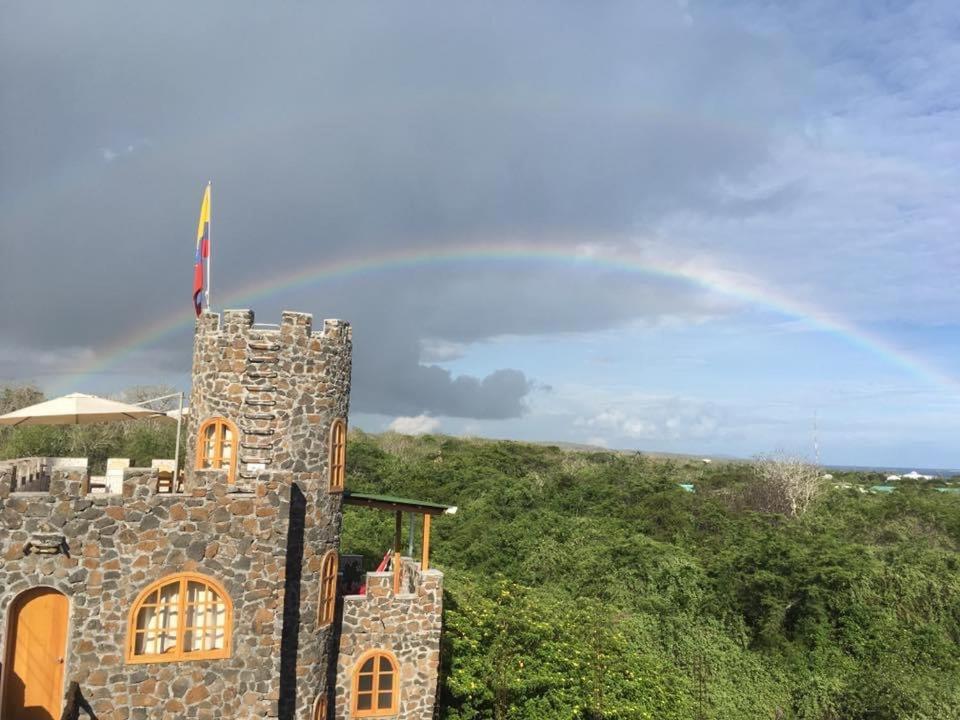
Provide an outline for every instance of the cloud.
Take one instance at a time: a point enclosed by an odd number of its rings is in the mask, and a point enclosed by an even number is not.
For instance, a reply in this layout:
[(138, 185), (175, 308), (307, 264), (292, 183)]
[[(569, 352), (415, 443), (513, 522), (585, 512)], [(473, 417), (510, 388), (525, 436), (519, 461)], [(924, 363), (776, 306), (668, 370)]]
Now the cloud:
[(724, 412), (713, 404), (678, 398), (636, 398), (632, 401), (625, 401), (622, 407), (610, 407), (590, 417), (581, 417), (574, 420), (577, 426), (604, 432), (603, 437), (609, 438), (613, 443), (638, 440), (650, 441), (663, 440), (703, 441), (710, 440), (723, 433)]
[[(690, 26), (687, 7), (666, 0), (638, 6), (622, 2), (599, 14), (592, 7), (501, 4), (492, 10), (414, 2), (400, 10), (365, 4), (272, 10), (222, 3), (122, 9), (95, 19), (67, 3), (51, 16), (28, 7), (5, 10), (0, 36), (0, 81), (6, 97), (0, 111), (0, 229), (4, 266), (20, 269), (0, 286), (1, 342), (49, 349), (81, 344), (106, 345), (186, 305), (199, 191), (208, 177), (214, 180), (214, 302), (230, 300), (231, 290), (309, 265), (481, 243), (509, 245), (512, 238), (576, 252), (610, 236), (614, 243), (680, 209), (719, 207), (718, 179), (744, 177), (768, 155), (771, 131), (794, 102), (785, 91), (798, 68), (757, 34), (706, 21)], [(476, 342), (505, 333), (536, 334), (614, 327), (641, 317), (702, 312), (702, 295), (608, 270), (548, 267), (518, 261), (412, 266), (340, 280), (257, 300), (261, 318), (288, 306), (352, 320), (356, 328), (355, 407), (390, 414), (449, 414), (483, 419), (522, 415), (534, 380), (510, 361), (474, 376), (452, 375), (435, 363), (452, 361)], [(166, 338), (168, 348), (181, 348), (181, 371), (189, 364), (189, 334)], [(198, 69), (217, 82), (196, 82)], [(103, 148), (94, 164), (88, 148)], [(220, 27), (212, 37), (200, 27)]]
[(420, 415), (415, 417), (397, 417), (388, 425), (388, 430), (402, 434), (409, 435), (418, 435), (432, 433), (438, 430), (441, 422), (437, 419), (426, 415)]
[(96, 357), (96, 350), (90, 347), (74, 346), (59, 348), (55, 350), (12, 345), (0, 347), (0, 383), (12, 382), (26, 380), (40, 384), (49, 379), (49, 377), (88, 363)]
[(425, 338), (421, 340), (421, 361), (427, 363), (432, 363), (447, 362), (460, 359), (466, 355), (468, 347), (465, 343), (451, 342), (446, 340), (434, 338)]
[(780, 135), (768, 158), (749, 175), (724, 184), (727, 208), (679, 212), (661, 222), (659, 251), (680, 258), (696, 255), (720, 267), (739, 268), (762, 279), (779, 295), (828, 309), (829, 314), (863, 325), (903, 323), (934, 328), (960, 311), (960, 299), (950, 290), (960, 262), (953, 249), (960, 215), (955, 199), (960, 182), (954, 129), (960, 117), (960, 107), (953, 100), (960, 92), (960, 80), (952, 69), (960, 53), (960, 39), (951, 31), (956, 4), (942, 0), (897, 3), (878, 14), (869, 3), (741, 3), (737, 9), (763, 29), (763, 35), (803, 56), (809, 71), (804, 97), (804, 124)]
[[(672, 328), (747, 316), (747, 304), (690, 283), (625, 271), (615, 263), (540, 262), (509, 250), (518, 243), (573, 257), (628, 257), (723, 281), (748, 296), (794, 299), (884, 332), (907, 324), (934, 329), (960, 313), (953, 280), (960, 272), (954, 237), (960, 219), (956, 97), (960, 97), (953, 1), (903, 2), (877, 13), (869, 3), (686, 2), (528, 3), (442, 6), (416, 0), (394, 8), (376, 4), (264, 6), (223, 2), (117, 6), (104, 15), (73, 4), (7, 4), (0, 28), (0, 268), (16, 268), (0, 282), (0, 358), (5, 376), (52, 378), (88, 361), (73, 349), (112, 347), (188, 306), (196, 218), (202, 185), (214, 180), (214, 304), (252, 305), (268, 323), (287, 307), (350, 320), (355, 329), (354, 410), (387, 416), (475, 418), (491, 434), (518, 417), (545, 427), (549, 419), (529, 416), (544, 385), (563, 386), (570, 376), (537, 374), (563, 365), (567, 358), (502, 357), (465, 364), (491, 338), (562, 336), (642, 325), (663, 330), (655, 340), (657, 353), (679, 359), (668, 342)], [(704, 400), (630, 405), (595, 394), (575, 409), (579, 432), (610, 438), (717, 437), (735, 415), (717, 385), (675, 390)], [(187, 328), (137, 350), (96, 376), (98, 383), (131, 384), (177, 373), (185, 383), (192, 342)], [(326, 272), (313, 284), (283, 284), (282, 275), (364, 261), (363, 273)], [(490, 250), (461, 263), (442, 259), (477, 244)], [(596, 368), (563, 370), (602, 382), (612, 365)], [(697, 347), (704, 367), (718, 368), (716, 347)], [(745, 387), (742, 404), (756, 402), (756, 390)], [(940, 344), (948, 364), (956, 342)], [(240, 292), (265, 283), (277, 292)], [(629, 355), (618, 347), (597, 357)]]
[(499, 369), (481, 378), (468, 375), (455, 375), (448, 370), (436, 365), (423, 365), (413, 362), (402, 362), (403, 354), (408, 349), (398, 344), (395, 356), (381, 359), (372, 353), (358, 352), (355, 361), (355, 373), (366, 380), (361, 383), (355, 383), (352, 392), (352, 406), (360, 412), (394, 415), (416, 415), (428, 412), (453, 417), (465, 417), (481, 419), (502, 419), (520, 417), (527, 412), (526, 396), (534, 389), (534, 383), (522, 371), (514, 369)]

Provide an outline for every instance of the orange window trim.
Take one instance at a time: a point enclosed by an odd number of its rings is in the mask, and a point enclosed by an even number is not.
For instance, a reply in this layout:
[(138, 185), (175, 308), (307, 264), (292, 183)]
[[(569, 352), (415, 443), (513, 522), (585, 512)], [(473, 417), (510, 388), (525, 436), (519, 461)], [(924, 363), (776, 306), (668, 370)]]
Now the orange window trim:
[[(399, 664), (395, 656), (387, 650), (378, 649), (366, 652), (356, 662), (353, 673), (351, 699), (351, 717), (360, 718), (388, 716), (397, 714), (399, 702)], [(359, 710), (358, 704), (360, 693), (359, 687), (361, 675), (370, 676), (372, 681), (370, 691), (364, 690), (363, 694), (371, 697), (371, 708)], [(390, 701), (389, 706), (379, 706), (379, 694), (390, 692)], [(386, 674), (392, 678), (389, 690), (381, 690), (381, 684)], [(380, 672), (380, 659), (386, 659), (390, 665), (390, 672)], [(372, 659), (372, 672), (362, 672), (364, 665)]]
[(327, 720), (327, 700), (325, 695), (319, 695), (314, 703), (313, 720)]
[(346, 439), (346, 423), (341, 417), (333, 421), (330, 431), (329, 454), (329, 491), (338, 492), (343, 490), (344, 486)]
[[(235, 478), (235, 474), (239, 452), (239, 437), (236, 425), (223, 417), (214, 417), (206, 420), (201, 424), (197, 434), (196, 461), (195, 469), (222, 469), (224, 438), (228, 430), (231, 435), (231, 455), (229, 459), (227, 482), (233, 485)], [(213, 429), (214, 448), (209, 468), (206, 465), (207, 458), (205, 437), (209, 428)]]
[[(132, 664), (182, 662), (226, 658), (230, 656), (231, 652), (233, 606), (229, 596), (221, 585), (211, 578), (197, 573), (180, 573), (163, 578), (153, 583), (140, 593), (131, 608), (128, 618), (128, 637), (126, 645), (126, 662)], [(164, 588), (175, 583), (179, 584), (177, 598), (177, 616), (176, 641), (173, 651), (161, 654), (136, 654), (137, 626), (137, 615), (150, 597)], [(184, 636), (188, 630), (197, 630), (186, 625), (187, 607), (187, 589), (190, 582), (199, 583), (214, 591), (219, 597), (224, 606), (223, 647), (205, 651), (183, 651)]]
[(330, 550), (324, 556), (321, 568), (320, 587), (320, 595), (318, 613), (318, 625), (322, 627), (331, 624), (334, 618), (337, 586), (339, 556), (336, 550)]

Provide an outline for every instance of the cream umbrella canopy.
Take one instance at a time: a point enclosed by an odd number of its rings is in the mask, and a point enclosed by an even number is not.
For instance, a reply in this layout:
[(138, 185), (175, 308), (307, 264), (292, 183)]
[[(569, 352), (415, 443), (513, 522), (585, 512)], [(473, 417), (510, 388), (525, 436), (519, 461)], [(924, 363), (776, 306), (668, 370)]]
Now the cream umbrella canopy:
[(170, 419), (163, 413), (137, 406), (80, 393), (74, 393), (23, 408), (0, 416), (0, 425), (16, 426), (27, 425), (70, 425), (155, 417)]

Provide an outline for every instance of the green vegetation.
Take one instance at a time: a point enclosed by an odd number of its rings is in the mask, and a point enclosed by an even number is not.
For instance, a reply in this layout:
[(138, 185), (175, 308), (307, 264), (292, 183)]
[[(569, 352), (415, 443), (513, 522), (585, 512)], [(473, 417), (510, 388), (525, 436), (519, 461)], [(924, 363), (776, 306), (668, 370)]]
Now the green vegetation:
[[(445, 624), (441, 704), (444, 720), (759, 720), (940, 720), (960, 717), (960, 495), (935, 492), (931, 484), (901, 483), (893, 494), (864, 494), (857, 486), (876, 484), (867, 474), (844, 473), (796, 517), (759, 510), (778, 506), (768, 487), (759, 489), (755, 465), (654, 459), (639, 455), (566, 451), (555, 447), (437, 437), (370, 436), (354, 431), (349, 439), (347, 487), (459, 505), (460, 513), (435, 519), (432, 561), (446, 573)], [(173, 425), (142, 422), (72, 427), (0, 429), (0, 458), (33, 455), (89, 455), (94, 466), (108, 456), (131, 457), (135, 465), (173, 455)], [(388, 514), (348, 507), (344, 522), (343, 552), (363, 553), (372, 566), (392, 542), (393, 520)], [(2, 412), (40, 400), (22, 389), (0, 390)], [(677, 483), (694, 483), (697, 492), (684, 492)]]
[[(865, 495), (854, 489), (828, 489), (799, 517), (752, 511), (755, 466), (655, 460), (639, 455), (576, 452), (517, 443), (354, 433), (349, 446), (347, 487), (456, 504), (461, 512), (434, 522), (433, 561), (446, 572), (443, 717), (449, 720), (570, 718), (587, 720), (668, 719), (940, 720), (960, 715), (960, 497), (904, 484), (892, 495)], [(344, 520), (344, 550), (378, 558), (392, 541), (392, 517), (351, 507)], [(698, 492), (683, 492), (678, 482), (693, 482)]]

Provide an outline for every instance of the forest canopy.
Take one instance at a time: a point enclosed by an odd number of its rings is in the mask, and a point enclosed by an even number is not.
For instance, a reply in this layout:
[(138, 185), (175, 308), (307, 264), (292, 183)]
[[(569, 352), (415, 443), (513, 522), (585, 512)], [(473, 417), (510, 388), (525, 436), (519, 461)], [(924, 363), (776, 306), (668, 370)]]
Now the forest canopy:
[[(446, 573), (442, 717), (451, 720), (565, 718), (599, 720), (781, 719), (834, 720), (938, 719), (960, 717), (960, 496), (917, 484), (902, 483), (894, 493), (870, 494), (858, 474), (835, 475), (800, 516), (754, 510), (758, 463), (704, 463), (608, 452), (575, 452), (547, 446), (429, 436), (369, 435), (353, 432), (348, 454), (348, 487), (459, 505), (458, 515), (439, 517), (434, 525), (433, 562)], [(350, 507), (345, 515), (343, 549), (377, 559), (391, 543), (391, 519)]]

